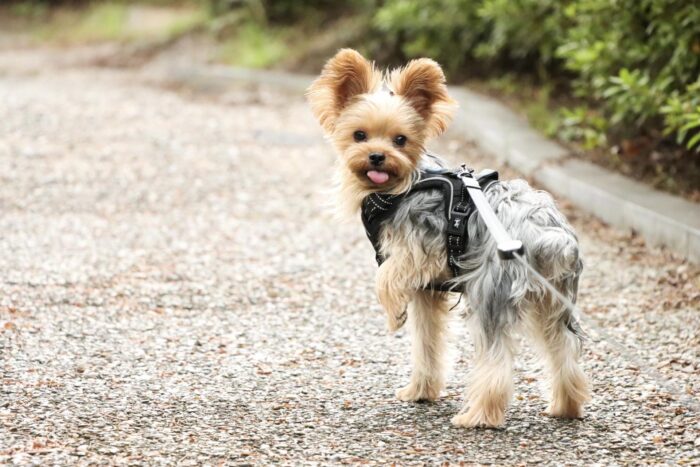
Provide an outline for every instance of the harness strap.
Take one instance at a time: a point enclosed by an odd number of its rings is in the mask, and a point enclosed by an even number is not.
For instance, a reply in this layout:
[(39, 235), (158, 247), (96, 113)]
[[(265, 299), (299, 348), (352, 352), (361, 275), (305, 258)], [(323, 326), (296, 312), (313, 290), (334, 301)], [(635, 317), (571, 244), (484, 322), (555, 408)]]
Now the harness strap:
[[(385, 259), (381, 254), (381, 229), (383, 222), (391, 217), (405, 198), (416, 192), (431, 189), (441, 189), (445, 202), (445, 217), (447, 221), (446, 238), (446, 247), (449, 267), (454, 277), (458, 277), (462, 272), (459, 266), (459, 260), (467, 250), (468, 244), (468, 233), (467, 229), (469, 216), (475, 211), (475, 206), (463, 181), (462, 177), (470, 177), (475, 179), (481, 189), (485, 190), (494, 182), (498, 180), (498, 172), (491, 170), (484, 170), (475, 177), (471, 169), (460, 168), (455, 170), (440, 169), (421, 171), (419, 179), (414, 185), (409, 192), (399, 195), (392, 195), (380, 193), (372, 193), (363, 200), (362, 209), (362, 220), (367, 236), (375, 250), (375, 259), (380, 266)], [(449, 281), (442, 283), (430, 283), (426, 289), (448, 292), (452, 290)]]

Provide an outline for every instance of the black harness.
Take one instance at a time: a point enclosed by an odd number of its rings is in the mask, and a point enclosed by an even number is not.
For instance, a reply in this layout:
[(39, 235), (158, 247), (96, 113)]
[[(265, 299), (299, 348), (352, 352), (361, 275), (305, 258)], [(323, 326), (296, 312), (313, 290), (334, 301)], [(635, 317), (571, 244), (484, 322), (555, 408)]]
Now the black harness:
[[(464, 167), (455, 170), (439, 169), (430, 169), (421, 171), (418, 180), (407, 193), (396, 195), (381, 193), (372, 193), (363, 200), (361, 212), (361, 217), (368, 238), (374, 248), (378, 265), (382, 264), (386, 258), (381, 255), (381, 247), (380, 236), (383, 222), (394, 214), (402, 202), (408, 197), (417, 192), (432, 189), (438, 189), (442, 190), (444, 200), (445, 216), (448, 222), (446, 234), (446, 244), (448, 264), (455, 278), (463, 273), (458, 263), (459, 258), (466, 252), (468, 245), (467, 219), (476, 209), (462, 177), (474, 178), (484, 192), (490, 185), (498, 180), (498, 173), (493, 170), (485, 170), (474, 176), (472, 170)], [(434, 290), (450, 291), (449, 283), (431, 283), (426, 288)]]

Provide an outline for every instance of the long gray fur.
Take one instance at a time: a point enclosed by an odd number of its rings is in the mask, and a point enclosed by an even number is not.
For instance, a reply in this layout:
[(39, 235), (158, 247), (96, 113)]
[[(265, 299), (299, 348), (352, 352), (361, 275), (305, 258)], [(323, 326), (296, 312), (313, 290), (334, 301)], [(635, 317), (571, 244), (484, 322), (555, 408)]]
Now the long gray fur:
[[(485, 195), (497, 216), (512, 237), (524, 243), (527, 262), (572, 301), (576, 300), (579, 278), (583, 268), (576, 235), (564, 216), (557, 208), (553, 199), (547, 192), (533, 189), (524, 179), (494, 182), (486, 191)], [(479, 215), (475, 211), (468, 219), (468, 249), (459, 264), (466, 273), (453, 279), (455, 291), (464, 293), (471, 313), (478, 313), (478, 320), (488, 341), (492, 340), (496, 334), (509, 331), (516, 325), (524, 309), (534, 307), (543, 300), (551, 300), (542, 284), (529, 275), (524, 265), (515, 261), (501, 260), (497, 254), (496, 244)], [(428, 256), (445, 255), (447, 222), (444, 216), (444, 200), (441, 190), (419, 191), (405, 199), (393, 216), (385, 221), (392, 232), (406, 236), (406, 242), (418, 242)], [(580, 338), (581, 333), (572, 311), (561, 305), (559, 320)], [(431, 155), (425, 158), (423, 166), (446, 165), (443, 161)], [(445, 263), (445, 272), (449, 275), (449, 268)]]

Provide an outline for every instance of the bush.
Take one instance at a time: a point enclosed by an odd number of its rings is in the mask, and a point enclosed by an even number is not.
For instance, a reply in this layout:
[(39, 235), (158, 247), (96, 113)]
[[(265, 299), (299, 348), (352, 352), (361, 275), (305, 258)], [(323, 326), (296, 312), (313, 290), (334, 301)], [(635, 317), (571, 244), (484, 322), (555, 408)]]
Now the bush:
[(477, 4), (472, 0), (454, 0), (447, 2), (436, 0), (411, 0), (405, 1), (389, 0), (377, 12), (374, 19), (375, 26), (383, 33), (382, 42), (377, 48), (382, 49), (389, 45), (401, 54), (396, 60), (402, 61), (407, 58), (425, 55), (440, 61), (447, 70), (453, 74), (475, 59), (474, 49), (484, 40), (483, 22), (478, 21), (477, 12)]
[[(610, 120), (611, 128), (626, 133), (642, 128), (653, 134), (665, 126), (666, 133), (674, 132), (681, 137), (680, 130), (687, 124), (679, 112), (692, 112), (697, 105), (697, 87), (700, 82), (700, 4), (683, 0), (579, 0), (566, 7), (566, 15), (572, 23), (557, 51), (567, 69), (574, 71), (577, 76), (573, 83), (576, 93), (602, 103)], [(691, 128), (687, 128), (683, 138), (692, 147)]]
[(334, 0), (263, 0), (262, 2), (268, 18), (271, 22), (280, 23), (290, 23), (305, 19), (312, 15), (330, 17), (350, 10), (362, 2), (357, 0), (341, 2)]
[(351, 0), (340, 2), (333, 0), (200, 0), (209, 2), (211, 12), (215, 15), (221, 15), (231, 10), (246, 9), (258, 12), (268, 21), (275, 24), (292, 24), (308, 22), (310, 20), (323, 20), (373, 6), (372, 0)]
[[(493, 75), (503, 70), (515, 70), (542, 78), (557, 76), (571, 77), (571, 89), (576, 95), (599, 107), (605, 124), (596, 123), (596, 128), (620, 138), (643, 133), (657, 139), (665, 135), (674, 135), (677, 142), (700, 151), (700, 36), (700, 3), (684, 0), (387, 0), (374, 16), (374, 25), (384, 35), (382, 42), (401, 51), (405, 58), (428, 55), (440, 60), (451, 74), (477, 69)], [(606, 141), (587, 134), (587, 141)], [(581, 114), (581, 108), (576, 110), (571, 116)]]
[(555, 52), (566, 25), (566, 19), (559, 0), (388, 0), (375, 16), (375, 24), (380, 31), (394, 37), (399, 37), (402, 42), (402, 51), (409, 57), (427, 54), (443, 62), (452, 73), (478, 64), (480, 68), (533, 70), (544, 76), (556, 61)]

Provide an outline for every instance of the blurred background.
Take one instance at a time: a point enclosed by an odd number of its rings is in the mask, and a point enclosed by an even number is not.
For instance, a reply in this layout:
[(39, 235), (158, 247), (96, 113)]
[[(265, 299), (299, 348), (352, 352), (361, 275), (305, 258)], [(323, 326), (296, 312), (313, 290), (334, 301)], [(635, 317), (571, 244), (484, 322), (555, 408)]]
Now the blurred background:
[(340, 47), (354, 47), (384, 66), (398, 65), (413, 57), (428, 56), (442, 63), (452, 84), (463, 84), (501, 99), (522, 114), (539, 130), (575, 149), (579, 156), (641, 180), (655, 187), (700, 202), (700, 2), (689, 0), (354, 0), (340, 2), (328, 0), (92, 0), (3, 0), (0, 9), (0, 29), (20, 44), (42, 44), (59, 47), (99, 43), (118, 43), (140, 52), (161, 49), (187, 38), (206, 51), (208, 61), (241, 67), (282, 69), (317, 74), (325, 60)]

